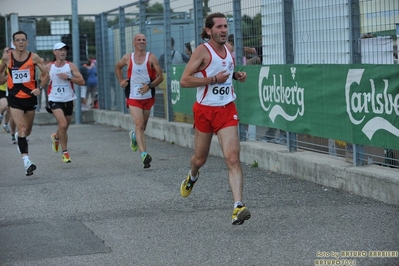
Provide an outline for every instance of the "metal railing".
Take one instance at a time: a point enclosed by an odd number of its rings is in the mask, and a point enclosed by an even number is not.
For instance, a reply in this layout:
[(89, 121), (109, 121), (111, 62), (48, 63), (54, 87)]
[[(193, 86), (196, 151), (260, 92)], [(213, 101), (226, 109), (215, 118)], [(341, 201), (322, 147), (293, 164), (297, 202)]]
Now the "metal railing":
[[(258, 48), (262, 65), (305, 64), (398, 64), (397, 42), (399, 14), (399, 2), (395, 0), (336, 0), (314, 1), (292, 0), (217, 0), (209, 1), (195, 0), (191, 1), (172, 0), (163, 2), (163, 13), (156, 13), (152, 7), (159, 2), (141, 0), (94, 15), (79, 16), (79, 32), (87, 37), (86, 56), (95, 56), (97, 61), (99, 84), (99, 108), (127, 113), (123, 91), (115, 78), (114, 67), (117, 61), (125, 54), (133, 51), (132, 42), (134, 34), (143, 32), (147, 37), (147, 49), (159, 58), (165, 52), (165, 79), (157, 90), (153, 116), (164, 118), (169, 121), (192, 122), (193, 118), (191, 114), (174, 112), (171, 102), (172, 86), (170, 76), (173, 71), (171, 38), (175, 41), (174, 49), (184, 55), (188, 46), (192, 50), (202, 42), (199, 37), (206, 14), (213, 12), (222, 12), (228, 16), (229, 33), (233, 35), (237, 66), (243, 65), (247, 62), (253, 62), (256, 56), (245, 53), (245, 47)], [(346, 161), (359, 165), (374, 163), (385, 166), (399, 168), (399, 151), (387, 148), (362, 146), (345, 142), (289, 132), (285, 132), (281, 129), (264, 126), (241, 125), (242, 140), (266, 141), (287, 146), (287, 150), (304, 149), (346, 158)], [(71, 16), (48, 17), (20, 18), (20, 20), (36, 20), (36, 36), (46, 36), (41, 25), (48, 25), (41, 20), (71, 22)], [(47, 56), (50, 51), (39, 48), (38, 52)], [(48, 36), (60, 36), (52, 33)]]

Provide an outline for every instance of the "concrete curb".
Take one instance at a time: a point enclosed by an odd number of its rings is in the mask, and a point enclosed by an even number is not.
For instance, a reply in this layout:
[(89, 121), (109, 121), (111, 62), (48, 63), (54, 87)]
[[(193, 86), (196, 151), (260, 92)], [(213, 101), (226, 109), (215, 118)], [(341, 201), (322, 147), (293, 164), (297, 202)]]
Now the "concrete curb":
[[(247, 141), (241, 143), (241, 162), (248, 164), (253, 164), (256, 160), (258, 163), (258, 167), (278, 173), (313, 182), (325, 186), (342, 190), (362, 196), (370, 198), (390, 204), (399, 205), (399, 173), (397, 169), (373, 165), (369, 165), (360, 167), (356, 167), (349, 163), (343, 158), (335, 157), (323, 154), (306, 151), (288, 152), (283, 146), (256, 141)], [(164, 119), (151, 117), (147, 126), (146, 135), (153, 138), (173, 143), (182, 147), (193, 148), (193, 130), (191, 124), (176, 122), (168, 122)], [(132, 130), (134, 127), (130, 115), (115, 111), (95, 110), (82, 112), (82, 123), (100, 123), (122, 128), (126, 130)], [(36, 113), (35, 124), (55, 124), (55, 119), (51, 114), (43, 113)], [(222, 156), (219, 144), (215, 135), (211, 144), (210, 154), (216, 156)]]

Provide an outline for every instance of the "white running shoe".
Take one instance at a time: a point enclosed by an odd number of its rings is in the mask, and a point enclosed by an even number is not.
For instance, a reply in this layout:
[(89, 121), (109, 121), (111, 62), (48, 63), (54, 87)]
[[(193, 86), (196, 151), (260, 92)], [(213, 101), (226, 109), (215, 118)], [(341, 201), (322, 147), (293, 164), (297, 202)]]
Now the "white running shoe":
[(4, 132), (6, 133), (10, 133), (10, 129), (8, 125), (9, 124), (4, 124), (3, 127)]
[(25, 172), (26, 176), (28, 176), (33, 175), (33, 171), (37, 170), (36, 169), (36, 165), (31, 161), (29, 160), (24, 163)]

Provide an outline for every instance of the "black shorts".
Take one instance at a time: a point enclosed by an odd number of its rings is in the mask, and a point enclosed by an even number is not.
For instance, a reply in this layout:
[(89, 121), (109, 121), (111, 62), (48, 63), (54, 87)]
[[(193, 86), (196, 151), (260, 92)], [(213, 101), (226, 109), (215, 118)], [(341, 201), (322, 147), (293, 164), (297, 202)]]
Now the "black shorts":
[(28, 98), (17, 98), (14, 96), (8, 95), (7, 98), (8, 102), (8, 106), (12, 108), (23, 110), (24, 112), (29, 111), (35, 110), (37, 106), (37, 97), (35, 96)]
[(49, 101), (49, 105), (52, 110), (58, 109), (62, 109), (64, 113), (65, 116), (71, 116), (73, 113), (73, 109), (74, 105), (73, 101), (65, 102), (57, 102)]
[(6, 91), (4, 91), (0, 90), (0, 99), (7, 97), (6, 96)]

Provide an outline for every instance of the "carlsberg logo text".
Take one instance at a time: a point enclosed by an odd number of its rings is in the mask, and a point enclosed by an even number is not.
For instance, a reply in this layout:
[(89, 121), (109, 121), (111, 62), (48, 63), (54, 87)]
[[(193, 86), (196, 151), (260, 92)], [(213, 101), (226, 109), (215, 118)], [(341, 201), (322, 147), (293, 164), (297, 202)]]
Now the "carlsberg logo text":
[[(298, 86), (297, 82), (295, 80), (295, 73), (296, 69), (295, 67), (291, 68), (291, 77), (284, 77), (281, 75), (276, 74), (270, 75), (270, 67), (262, 67), (259, 76), (259, 98), (263, 110), (268, 111), (270, 110), (269, 115), (270, 118), (273, 123), (278, 115), (282, 116), (286, 121), (294, 121), (299, 116), (303, 116), (305, 111), (304, 98), (304, 93), (305, 89)], [(288, 105), (295, 106), (296, 112), (289, 114), (283, 107)]]
[[(350, 91), (354, 86), (359, 85), (365, 69), (350, 69), (348, 72), (345, 89), (346, 107), (347, 113), (351, 122), (356, 125), (363, 123), (367, 114), (371, 114), (380, 115), (384, 114), (389, 115), (395, 114), (399, 117), (399, 94), (391, 94), (388, 90), (389, 87), (388, 80), (384, 80), (384, 89), (375, 88), (375, 81), (372, 79), (369, 80), (370, 84), (370, 91), (368, 92), (363, 91), (359, 93)], [(385, 130), (399, 137), (399, 129), (392, 125), (389, 121), (382, 117), (374, 117), (366, 122), (362, 129), (363, 133), (371, 140), (375, 132), (379, 130)]]

